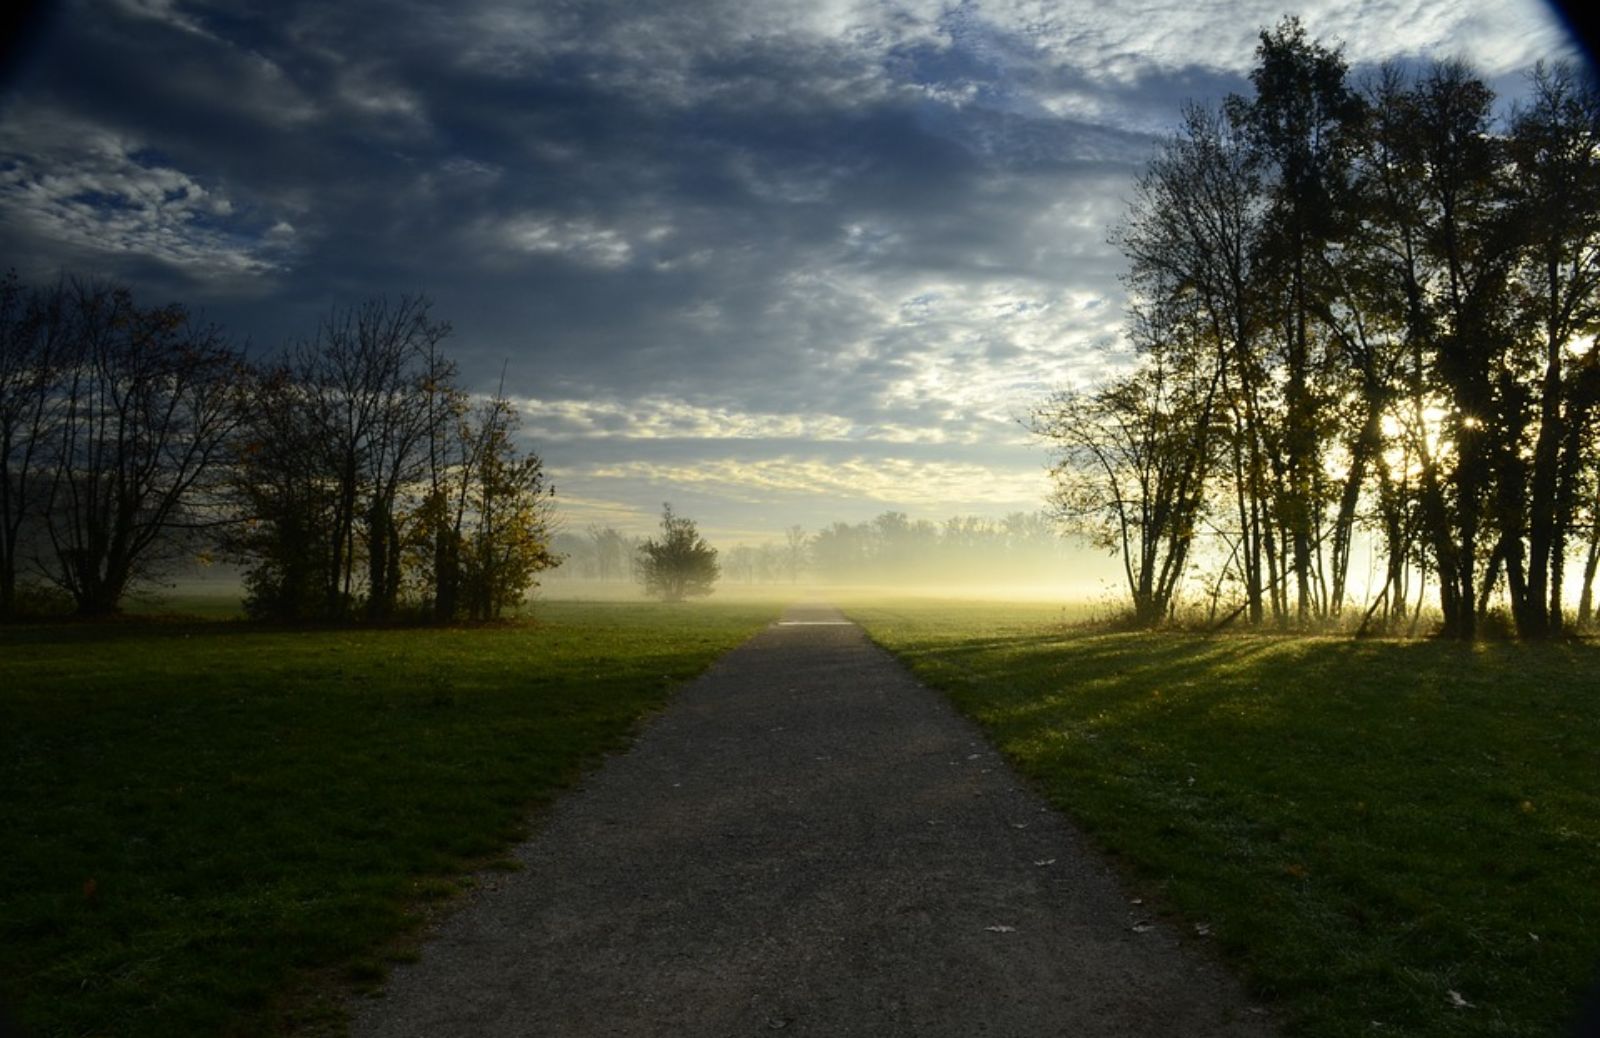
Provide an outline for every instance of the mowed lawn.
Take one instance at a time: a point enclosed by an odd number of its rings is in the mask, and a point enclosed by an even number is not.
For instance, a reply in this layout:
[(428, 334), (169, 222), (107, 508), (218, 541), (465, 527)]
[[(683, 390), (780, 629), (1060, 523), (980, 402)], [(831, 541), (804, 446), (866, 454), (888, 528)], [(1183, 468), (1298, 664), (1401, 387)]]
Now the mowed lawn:
[(458, 891), (464, 868), (489, 864), (524, 832), (530, 813), (608, 751), (623, 747), (642, 715), (666, 702), (670, 691), (778, 614), (777, 602), (687, 604), (548, 603), (529, 621), (487, 627), (290, 631), (219, 622), (135, 620), (103, 625), (23, 626), (0, 632), (0, 1001), (28, 1035), (150, 1036), (266, 1034), (297, 1026), (338, 1032), (340, 988), (380, 980), (388, 962), (415, 954), (407, 942), (427, 906)]
[(1277, 1003), (1292, 1034), (1334, 1038), (1368, 1035), (1457, 1036), (1567, 1035), (1575, 1005), (1600, 972), (1600, 647), (1591, 644), (1462, 646), (1429, 642), (1371, 642), (1248, 635), (1112, 634), (1063, 627), (1050, 607), (901, 603), (848, 610), (876, 638), (979, 722), (1016, 765), (1123, 863), (1136, 890), (1198, 940), (1219, 943), (1259, 995)]

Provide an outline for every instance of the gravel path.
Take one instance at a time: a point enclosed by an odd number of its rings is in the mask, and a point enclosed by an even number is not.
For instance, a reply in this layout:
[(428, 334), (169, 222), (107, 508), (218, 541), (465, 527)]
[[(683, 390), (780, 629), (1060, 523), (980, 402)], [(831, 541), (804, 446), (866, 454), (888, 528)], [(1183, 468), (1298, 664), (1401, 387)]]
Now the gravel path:
[(418, 963), (395, 970), (385, 995), (355, 1003), (355, 1036), (731, 1036), (786, 1032), (830, 1036), (1269, 1036), (1273, 1029), (1198, 944), (1146, 919), (1071, 826), (1022, 785), (974, 727), (829, 606), (798, 607), (683, 689), (626, 754), (613, 758), (556, 806), (536, 836), (515, 851), (526, 870), (493, 878), (441, 926)]

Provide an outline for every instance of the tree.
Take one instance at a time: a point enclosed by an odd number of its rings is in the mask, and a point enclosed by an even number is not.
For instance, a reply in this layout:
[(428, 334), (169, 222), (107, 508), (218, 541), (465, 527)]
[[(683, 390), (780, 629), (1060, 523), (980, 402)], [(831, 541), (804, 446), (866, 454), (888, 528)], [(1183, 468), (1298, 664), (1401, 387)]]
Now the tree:
[[(1273, 32), (1262, 32), (1251, 80), (1256, 92), (1252, 99), (1230, 98), (1228, 111), (1244, 132), (1252, 164), (1261, 172), (1269, 211), (1258, 244), (1258, 264), (1275, 350), (1273, 367), (1281, 385), (1283, 410), (1276, 462), (1281, 471), (1275, 510), (1282, 527), (1296, 591), (1295, 617), (1300, 622), (1338, 610), (1321, 584), (1321, 523), (1324, 499), (1326, 422), (1335, 393), (1328, 383), (1329, 352), (1313, 318), (1327, 296), (1328, 251), (1346, 223), (1351, 145), (1365, 116), (1362, 101), (1345, 83), (1346, 66), (1340, 53), (1308, 39), (1297, 19), (1287, 18)], [(1342, 586), (1343, 573), (1335, 572), (1335, 584)]]
[(1035, 412), (1032, 429), (1053, 444), (1058, 460), (1051, 473), (1056, 487), (1052, 499), (1058, 517), (1097, 546), (1120, 554), (1137, 625), (1150, 627), (1166, 618), (1177, 593), (1204, 509), (1207, 473), (1215, 454), (1216, 397), (1220, 379), (1216, 365), (1187, 370), (1181, 365), (1182, 352), (1170, 353), (1152, 339), (1150, 363), (1090, 394), (1060, 393)]
[[(231, 546), (248, 563), (252, 611), (283, 617), (344, 618), (360, 606), (370, 620), (392, 616), (400, 593), (406, 546), (417, 531), (402, 527), (424, 513), (404, 506), (419, 485), (438, 493), (445, 473), (465, 464), (450, 436), (464, 418), (465, 398), (453, 385), (454, 369), (438, 350), (450, 327), (432, 318), (426, 298), (402, 295), (397, 302), (377, 297), (355, 307), (332, 309), (311, 339), (297, 343), (255, 386), (241, 446), (235, 486), (247, 532)], [(433, 570), (455, 594), (454, 560), (438, 559)]]
[(551, 549), (552, 531), (551, 502), (555, 492), (545, 479), (541, 458), (536, 453), (520, 451), (513, 442), (518, 416), (510, 401), (498, 395), (481, 405), (478, 422), (475, 474), (468, 493), (472, 522), (460, 548), (464, 596), (471, 619), (498, 619), (507, 607), (519, 602), (537, 582), (537, 574), (561, 563)]
[(628, 540), (617, 530), (609, 526), (591, 525), (586, 532), (591, 543), (596, 578), (603, 581), (627, 579)]
[(63, 375), (66, 285), (61, 283), (50, 289), (26, 288), (12, 271), (0, 281), (0, 620), (14, 617), (22, 556), (48, 512), (55, 485), (49, 456), (50, 436), (58, 421), (61, 398), (59, 381)]
[(790, 583), (795, 583), (807, 560), (808, 554), (808, 538), (802, 526), (795, 524), (785, 528), (785, 540), (782, 557), (784, 571)]
[(685, 597), (709, 596), (720, 573), (716, 552), (698, 533), (694, 521), (674, 514), (670, 504), (663, 504), (660, 539), (647, 539), (641, 547), (638, 559), (638, 574), (647, 594), (669, 602), (681, 601)]
[(338, 491), (322, 464), (323, 448), (309, 410), (310, 397), (289, 367), (282, 364), (252, 372), (244, 395), (246, 413), (237, 442), (230, 483), (237, 522), (223, 532), (222, 546), (227, 555), (244, 565), (245, 612), (253, 618), (296, 621), (331, 618), (327, 591), (336, 563)]
[(195, 323), (180, 304), (140, 309), (126, 289), (105, 284), (71, 282), (66, 292), (67, 328), (59, 391), (59, 414), (50, 434), (53, 492), (44, 527), (52, 557), (47, 574), (72, 597), (79, 615), (94, 616), (115, 613), (130, 583), (152, 574), (177, 537), (219, 524), (217, 486), (220, 464), (240, 416), (235, 389), (243, 364), (217, 327)]
[(1600, 396), (1600, 350), (1592, 333), (1600, 322), (1600, 90), (1571, 65), (1539, 66), (1533, 75), (1533, 103), (1515, 117), (1507, 143), (1516, 175), (1514, 201), (1525, 243), (1518, 299), (1523, 333), (1531, 340), (1531, 367), (1542, 370), (1535, 396), (1539, 417), (1527, 497), (1527, 571), (1525, 583), (1512, 577), (1511, 584), (1525, 587), (1521, 603), (1513, 603), (1520, 634), (1536, 637), (1559, 633), (1563, 626), (1562, 595), (1569, 531), (1581, 498), (1584, 463)]

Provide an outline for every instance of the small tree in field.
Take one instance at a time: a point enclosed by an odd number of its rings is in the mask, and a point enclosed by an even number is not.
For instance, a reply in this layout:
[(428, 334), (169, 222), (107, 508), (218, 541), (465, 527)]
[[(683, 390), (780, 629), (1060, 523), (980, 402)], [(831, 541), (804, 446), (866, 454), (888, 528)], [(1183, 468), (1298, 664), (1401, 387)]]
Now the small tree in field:
[(694, 521), (675, 515), (670, 504), (664, 504), (660, 538), (647, 540), (640, 547), (638, 559), (638, 574), (647, 594), (669, 602), (680, 601), (687, 597), (709, 595), (720, 573), (716, 552), (698, 533)]

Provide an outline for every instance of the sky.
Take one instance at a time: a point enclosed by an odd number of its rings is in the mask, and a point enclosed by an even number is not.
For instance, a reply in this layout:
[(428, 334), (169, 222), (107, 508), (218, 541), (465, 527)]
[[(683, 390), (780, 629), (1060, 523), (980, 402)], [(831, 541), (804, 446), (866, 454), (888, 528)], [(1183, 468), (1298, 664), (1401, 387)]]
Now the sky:
[(1466, 57), (1510, 100), (1533, 62), (1577, 54), (1557, 14), (1534, 0), (1314, 0), (1304, 3), (789, 0), (459, 0), (453, 3), (74, 0), (49, 6), (0, 78), (0, 262), (37, 281), (64, 271), (121, 279), (149, 303), (180, 300), (223, 324), (262, 356), (313, 330), (320, 314), (379, 294), (424, 293), (454, 329), (448, 345), (473, 390), (504, 389), (520, 405), (527, 442), (547, 461), (565, 524), (647, 532), (665, 500), (721, 543), (781, 539), (784, 527), (864, 520), (889, 509), (932, 520), (1040, 509), (1048, 489), (1045, 452), (1020, 421), (1052, 389), (1088, 383), (1124, 365), (1122, 259), (1107, 242), (1142, 168), (1186, 101), (1245, 91), (1258, 33), (1292, 13), (1320, 40), (1341, 44), (1358, 77), (1381, 61)]

